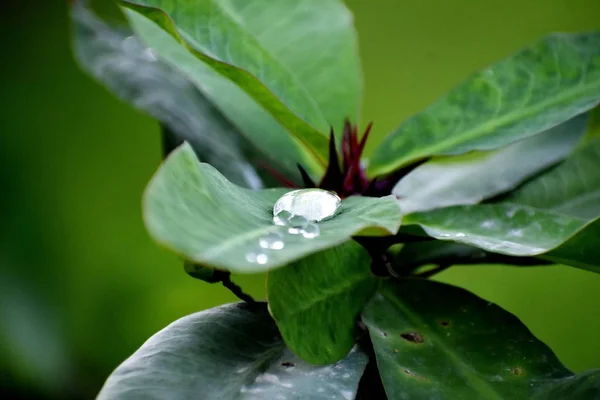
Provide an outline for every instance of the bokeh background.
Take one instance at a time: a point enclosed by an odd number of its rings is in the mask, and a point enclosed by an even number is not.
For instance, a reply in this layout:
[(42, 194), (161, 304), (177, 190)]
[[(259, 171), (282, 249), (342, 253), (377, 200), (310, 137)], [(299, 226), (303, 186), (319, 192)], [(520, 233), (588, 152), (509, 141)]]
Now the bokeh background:
[[(234, 300), (227, 290), (187, 278), (179, 259), (156, 246), (145, 232), (141, 219), (140, 200), (142, 191), (160, 162), (158, 126), (153, 120), (117, 100), (77, 69), (70, 53), (69, 23), (64, 0), (0, 0), (0, 299), (0, 381), (4, 398), (93, 398), (110, 371), (155, 332), (183, 315)], [(366, 84), (363, 119), (376, 121), (371, 147), (402, 120), (419, 111), (472, 72), (510, 54), (543, 35), (555, 31), (582, 31), (600, 28), (600, 2), (596, 0), (471, 0), (451, 1), (349, 0), (360, 36)], [(516, 268), (483, 266), (452, 268), (438, 278), (466, 288), (518, 315), (542, 341), (548, 343), (566, 365), (576, 371), (600, 366), (599, 331), (600, 275), (568, 267)], [(236, 278), (252, 295), (263, 297), (263, 276), (248, 276)], [(116, 15), (107, 0), (94, 3), (108, 15)]]

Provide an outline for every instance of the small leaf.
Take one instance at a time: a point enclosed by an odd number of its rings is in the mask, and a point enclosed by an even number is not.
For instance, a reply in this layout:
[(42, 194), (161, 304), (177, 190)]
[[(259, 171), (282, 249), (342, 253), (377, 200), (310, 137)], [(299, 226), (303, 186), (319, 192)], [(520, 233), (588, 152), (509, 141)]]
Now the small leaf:
[(314, 364), (329, 364), (334, 363), (345, 357), (355, 344), (356, 332), (356, 318), (377, 288), (378, 280), (371, 274), (370, 267), (371, 259), (367, 251), (353, 240), (340, 246), (312, 255), (286, 267), (269, 272), (267, 280), (267, 293), (270, 311), (277, 324), (288, 347), (303, 359)]
[[(341, 2), (331, 2), (325, 7), (319, 2), (306, 0), (301, 3), (289, 1), (280, 2), (276, 5), (255, 4), (249, 8), (246, 2), (231, 2), (226, 5), (214, 0), (198, 0), (172, 3), (164, 0), (128, 0), (121, 2), (127, 7), (151, 19), (159, 25), (198, 59), (219, 74), (231, 80), (265, 109), (294, 136), (325, 161), (329, 123), (341, 124), (341, 118), (355, 115), (358, 109), (360, 78), (352, 29), (351, 18)], [(325, 96), (326, 102), (320, 104), (312, 97), (322, 90), (331, 93), (327, 87), (329, 77), (333, 80), (336, 98), (332, 99), (330, 94)], [(344, 110), (342, 117), (334, 103), (345, 95), (349, 95), (352, 110)], [(321, 109), (321, 104), (334, 111), (336, 121), (328, 121)], [(271, 21), (286, 19), (285, 30)], [(349, 79), (347, 88), (342, 86), (344, 76)], [(334, 55), (339, 51), (343, 58), (337, 61)], [(323, 44), (323, 50), (319, 51), (314, 43)], [(304, 86), (306, 81), (311, 85), (312, 93)], [(336, 66), (339, 66), (340, 76), (336, 77)], [(327, 51), (334, 45), (335, 52)], [(348, 100), (343, 99), (342, 104), (346, 105)]]
[(98, 396), (98, 400), (161, 399), (252, 400), (286, 398), (317, 399), (335, 399), (344, 400), (354, 398), (360, 378), (369, 358), (358, 350), (352, 352), (335, 366), (314, 367), (307, 364), (287, 350), (278, 333), (275, 325), (264, 307), (254, 310), (249, 309), (244, 303), (226, 305), (185, 317), (173, 323), (153, 336), (111, 374)]
[[(144, 217), (147, 228), (154, 238), (189, 260), (202, 265), (243, 273), (266, 271), (282, 266), (306, 256), (346, 242), (354, 235), (382, 236), (396, 234), (402, 217), (394, 195), (380, 198), (351, 197), (344, 200), (338, 215), (319, 224), (320, 234), (312, 239), (287, 233), (286, 227), (274, 225), (272, 219), (273, 204), (288, 190), (276, 189), (253, 191), (233, 185), (208, 164), (199, 163), (189, 145), (184, 144), (170, 155), (149, 184), (144, 197)], [(273, 234), (280, 235), (284, 247), (270, 250), (259, 247), (259, 240)], [(258, 260), (252, 259), (257, 253), (262, 255)]]
[[(389, 399), (414, 398), (458, 399), (462, 398), (491, 399), (564, 398), (588, 399), (584, 396), (599, 388), (598, 371), (576, 376), (564, 367), (548, 347), (537, 339), (517, 318), (499, 307), (459, 288), (427, 280), (414, 279), (384, 283), (363, 312), (363, 321), (369, 329), (383, 383)], [(586, 382), (588, 393), (567, 386), (569, 381), (585, 381), (593, 376), (593, 381)], [(546, 395), (559, 393), (565, 395), (554, 397)]]
[(548, 129), (590, 109), (600, 102), (600, 31), (578, 34), (553, 34), (522, 50), (518, 53), (475, 74), (424, 111), (409, 119), (385, 139), (370, 159), (369, 174), (376, 175), (389, 173), (400, 167), (433, 155), (465, 153), (472, 150), (492, 150), (531, 136)]
[(393, 189), (393, 194), (399, 196), (401, 208), (404, 213), (427, 210), (455, 205), (475, 204), (485, 199), (512, 189), (525, 180), (565, 158), (571, 151), (585, 132), (587, 119), (585, 113), (542, 133), (515, 143), (497, 151), (470, 153), (460, 156), (451, 156), (438, 158), (421, 165), (404, 177)]
[(78, 1), (73, 4), (71, 11), (75, 55), (80, 65), (118, 97), (153, 116), (169, 128), (179, 139), (188, 141), (202, 160), (211, 164), (232, 181), (240, 185), (253, 188), (262, 188), (261, 181), (253, 167), (243, 154), (249, 147), (239, 133), (195, 86), (177, 70), (158, 59), (152, 50), (142, 44), (136, 36), (125, 27), (110, 26), (94, 15), (87, 5), (87, 1)]

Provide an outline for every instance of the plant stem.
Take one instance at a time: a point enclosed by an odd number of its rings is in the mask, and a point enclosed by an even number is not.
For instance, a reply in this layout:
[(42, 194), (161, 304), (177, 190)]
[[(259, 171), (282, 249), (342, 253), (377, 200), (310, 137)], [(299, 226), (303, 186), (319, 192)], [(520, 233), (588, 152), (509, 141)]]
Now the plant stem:
[(229, 272), (224, 273), (221, 279), (221, 282), (225, 288), (229, 289), (236, 297), (252, 306), (256, 305), (257, 303), (251, 296), (243, 292), (242, 288), (231, 281), (231, 276)]

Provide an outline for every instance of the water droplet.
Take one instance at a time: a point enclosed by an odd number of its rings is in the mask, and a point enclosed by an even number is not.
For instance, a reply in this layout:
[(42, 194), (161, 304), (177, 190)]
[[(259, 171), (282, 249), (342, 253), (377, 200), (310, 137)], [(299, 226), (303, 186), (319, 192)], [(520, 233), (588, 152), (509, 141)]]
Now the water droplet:
[(251, 252), (246, 255), (246, 260), (251, 263), (254, 263), (262, 265), (266, 264), (268, 261), (268, 255), (264, 253), (257, 253)]
[(323, 189), (302, 189), (285, 193), (275, 204), (273, 210), (273, 215), (278, 216), (282, 211), (286, 211), (296, 216), (302, 216), (313, 222), (318, 222), (332, 217), (341, 205), (341, 199), (337, 194)]
[(466, 234), (459, 232), (460, 233), (456, 233), (455, 236), (457, 238), (467, 237), (466, 236)]
[(156, 54), (153, 49), (149, 48), (146, 48), (143, 53), (147, 60), (153, 62), (158, 60), (158, 58)]
[(509, 235), (511, 235), (517, 237), (522, 237), (523, 235), (523, 231), (524, 230), (520, 229), (509, 230)]
[(296, 235), (298, 234), (302, 234), (304, 230), (308, 225), (309, 223), (308, 219), (303, 216), (297, 215), (293, 215), (288, 221), (288, 233)]
[(259, 238), (258, 242), (260, 247), (264, 249), (276, 250), (280, 250), (284, 248), (283, 235), (277, 232), (274, 232)]
[(289, 224), (289, 220), (293, 217), (293, 214), (288, 211), (284, 210), (280, 210), (276, 213), (274, 213), (273, 222), (275, 225), (284, 226)]
[(481, 223), (481, 227), (483, 228), (492, 229), (490, 228), (495, 228), (497, 224), (496, 223), (495, 221), (491, 220), (486, 220)]
[(318, 225), (313, 223), (309, 223), (301, 232), (304, 237), (308, 239), (311, 239), (317, 237), (320, 233), (320, 229)]

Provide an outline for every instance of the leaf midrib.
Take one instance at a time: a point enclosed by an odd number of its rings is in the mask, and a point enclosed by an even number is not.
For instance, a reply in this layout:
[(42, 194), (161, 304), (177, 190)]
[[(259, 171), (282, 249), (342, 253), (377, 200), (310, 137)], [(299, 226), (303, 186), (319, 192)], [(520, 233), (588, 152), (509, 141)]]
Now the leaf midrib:
[[(454, 362), (463, 373), (461, 375), (466, 378), (471, 385), (471, 389), (477, 389), (484, 396), (481, 398), (502, 400), (505, 398), (497, 392), (497, 390), (470, 368), (464, 366), (469, 364), (465, 361), (449, 347), (432, 328), (428, 334), (433, 338), (432, 342), (437, 343), (439, 348)], [(382, 290), (384, 297), (405, 314), (408, 319), (417, 326), (423, 326), (428, 324), (416, 313), (410, 308), (399, 302), (396, 296), (389, 297), (387, 290)]]
[[(448, 137), (444, 140), (440, 141), (426, 147), (411, 151), (394, 163), (390, 162), (375, 171), (377, 175), (386, 173), (409, 162), (430, 154), (439, 154), (436, 152), (450, 151), (451, 147), (473, 139), (478, 137), (478, 132), (490, 132), (511, 124), (515, 119), (516, 116), (529, 117), (539, 112), (544, 109), (557, 104), (579, 94), (590, 92), (600, 89), (600, 78), (598, 81), (589, 85), (580, 84), (576, 89), (566, 90), (551, 100), (541, 102), (532, 107), (526, 108), (524, 112), (510, 112), (499, 118), (493, 119), (459, 135), (453, 135)], [(541, 132), (536, 132), (523, 137), (518, 137), (521, 139), (532, 136)], [(398, 128), (393, 134), (397, 135), (403, 130)], [(561, 122), (552, 125), (555, 126)], [(427, 109), (424, 113), (428, 113)]]

